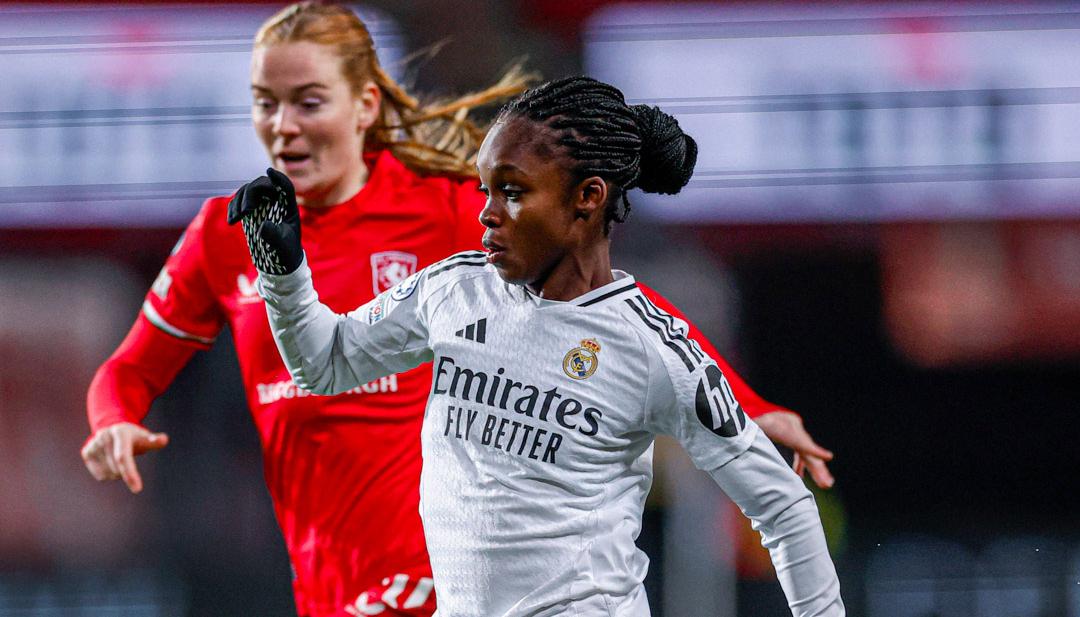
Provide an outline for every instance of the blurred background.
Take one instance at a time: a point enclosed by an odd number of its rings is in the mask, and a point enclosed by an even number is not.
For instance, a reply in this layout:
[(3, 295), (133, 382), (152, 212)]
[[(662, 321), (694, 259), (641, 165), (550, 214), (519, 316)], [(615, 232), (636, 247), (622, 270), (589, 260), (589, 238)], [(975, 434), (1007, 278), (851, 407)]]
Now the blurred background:
[[(547, 78), (583, 72), (618, 85), (633, 102), (652, 102), (673, 113), (702, 146), (698, 169), (688, 188), (675, 198), (632, 195), (633, 221), (615, 230), (615, 265), (634, 273), (682, 307), (762, 396), (800, 412), (813, 436), (835, 453), (836, 488), (816, 492), (850, 614), (877, 617), (1080, 617), (1080, 61), (1080, 5), (1069, 3), (629, 3), (600, 0), (375, 0), (357, 7), (373, 31), (383, 62), (416, 90), (436, 96), (483, 87), (518, 57)], [(288, 563), (262, 479), (259, 445), (243, 396), (229, 335), (189, 365), (149, 415), (147, 424), (172, 436), (168, 449), (139, 459), (147, 490), (134, 497), (119, 483), (97, 484), (77, 454), (87, 434), (84, 398), (92, 373), (123, 337), (175, 240), (206, 197), (230, 192), (267, 166), (250, 124), (249, 63), (252, 34), (280, 4), (82, 4), (0, 5), (0, 615), (292, 615)], [(670, 443), (658, 446), (657, 480), (639, 543), (653, 558), (648, 591), (657, 617), (788, 615), (768, 557), (745, 521)], [(440, 43), (439, 54), (402, 65), (406, 55)]]

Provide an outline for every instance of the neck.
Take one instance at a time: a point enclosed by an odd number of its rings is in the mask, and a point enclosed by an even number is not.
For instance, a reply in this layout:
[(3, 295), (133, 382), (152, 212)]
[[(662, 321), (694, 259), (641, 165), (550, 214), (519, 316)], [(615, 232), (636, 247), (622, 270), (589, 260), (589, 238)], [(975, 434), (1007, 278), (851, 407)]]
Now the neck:
[(353, 197), (365, 186), (369, 176), (369, 169), (362, 161), (358, 172), (352, 172), (346, 175), (340, 182), (325, 188), (319, 187), (303, 194), (297, 194), (297, 204), (307, 208), (322, 208), (341, 204)]
[(610, 253), (610, 241), (605, 237), (601, 241), (593, 243), (589, 246), (566, 255), (541, 279), (527, 286), (530, 291), (543, 298), (558, 301), (568, 301), (610, 283), (614, 280), (611, 270)]

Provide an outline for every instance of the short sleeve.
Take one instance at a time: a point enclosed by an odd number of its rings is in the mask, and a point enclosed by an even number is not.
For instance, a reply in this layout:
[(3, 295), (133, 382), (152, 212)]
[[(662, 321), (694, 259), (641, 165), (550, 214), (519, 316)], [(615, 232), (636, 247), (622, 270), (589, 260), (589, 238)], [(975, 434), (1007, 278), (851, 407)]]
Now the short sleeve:
[(147, 294), (141, 309), (149, 322), (169, 335), (203, 348), (211, 345), (225, 323), (225, 317), (209, 283), (204, 259), (205, 243), (205, 224), (212, 201), (208, 200), (180, 237)]
[(726, 378), (715, 362), (687, 337), (687, 324), (664, 313), (667, 319), (656, 315), (656, 330), (644, 333), (648, 358), (649, 384), (646, 405), (646, 429), (653, 433), (670, 435), (678, 441), (699, 469), (710, 471), (723, 465), (749, 448), (758, 430), (757, 426), (746, 414), (735, 397)]
[(479, 189), (479, 182), (475, 180), (464, 180), (454, 185), (453, 192), (455, 219), (454, 252), (477, 250), (481, 250), (481, 240), (486, 228), (479, 222), (479, 216), (486, 203), (486, 197)]

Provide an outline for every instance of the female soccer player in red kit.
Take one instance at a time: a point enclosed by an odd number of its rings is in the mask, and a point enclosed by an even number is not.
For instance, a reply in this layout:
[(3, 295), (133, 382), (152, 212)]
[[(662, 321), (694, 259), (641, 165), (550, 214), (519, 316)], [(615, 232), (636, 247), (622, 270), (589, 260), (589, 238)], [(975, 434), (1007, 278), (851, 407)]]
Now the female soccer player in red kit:
[[(195, 352), (209, 347), (226, 323), (232, 330), (247, 398), (264, 450), (264, 473), (295, 574), (294, 591), (298, 613), (311, 617), (351, 615), (431, 615), (436, 604), (418, 508), (421, 459), (419, 433), (431, 378), (428, 366), (394, 375), (332, 397), (311, 396), (294, 386), (274, 344), (263, 303), (253, 288), (256, 276), (241, 229), (225, 225), (228, 196), (208, 199), (176, 246), (149, 292), (132, 330), (95, 376), (88, 394), (88, 413), (93, 434), (81, 452), (89, 470), (97, 480), (122, 478), (134, 493), (143, 487), (133, 456), (166, 446), (168, 437), (140, 426), (154, 398), (164, 391)], [(303, 243), (322, 301), (340, 313), (360, 306), (414, 272), (457, 251), (478, 248), (483, 229), (478, 220), (485, 198), (476, 188), (474, 157), (483, 131), (462, 119), (466, 109), (521, 91), (521, 80), (512, 74), (487, 91), (435, 107), (422, 107), (381, 69), (365, 25), (347, 8), (306, 2), (290, 6), (268, 20), (256, 35), (252, 69), (253, 125), (275, 166), (295, 184), (304, 231)], [(773, 438), (796, 449), (820, 484), (832, 484), (823, 460), (832, 456), (810, 440), (797, 416), (758, 397), (721, 360), (721, 366), (743, 407)], [(691, 331), (708, 353), (720, 359), (702, 336)], [(663, 299), (647, 291), (660, 308), (671, 308)]]

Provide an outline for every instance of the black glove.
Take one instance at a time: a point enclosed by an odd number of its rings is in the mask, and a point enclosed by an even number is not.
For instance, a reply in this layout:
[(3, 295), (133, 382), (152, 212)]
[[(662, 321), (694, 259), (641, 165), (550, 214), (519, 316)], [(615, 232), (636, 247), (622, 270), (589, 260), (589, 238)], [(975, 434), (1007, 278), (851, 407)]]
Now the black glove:
[(270, 167), (266, 174), (242, 186), (229, 202), (227, 223), (231, 224), (241, 221), (253, 262), (260, 272), (278, 275), (291, 273), (300, 266), (303, 256), (299, 215), (294, 188), (288, 177)]

